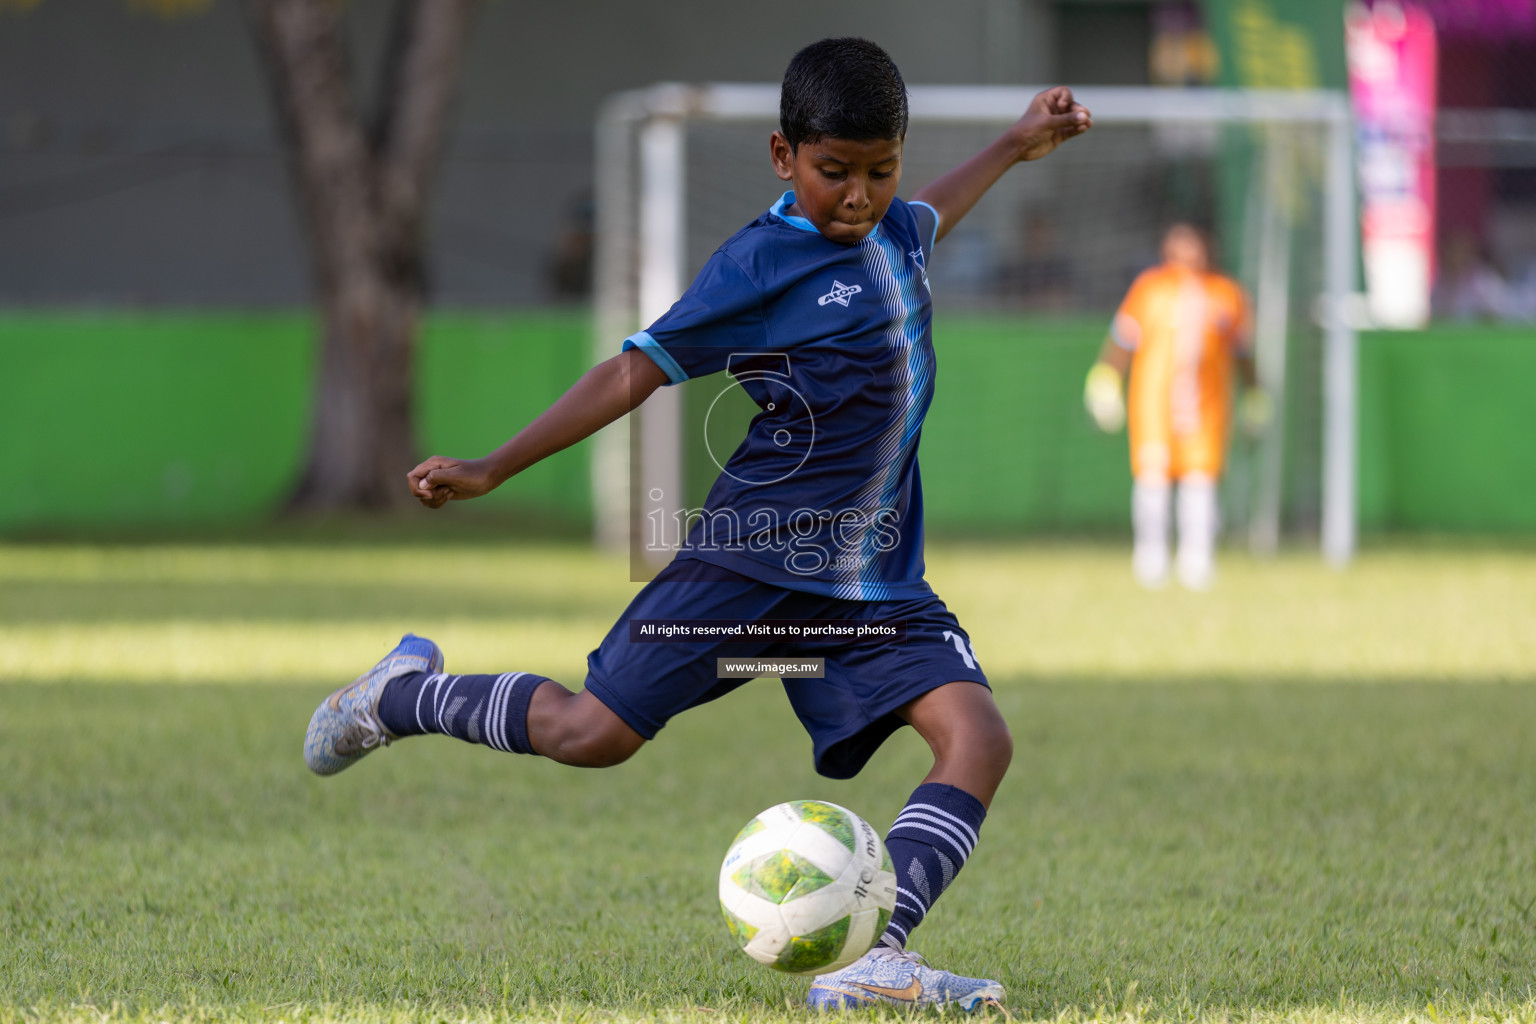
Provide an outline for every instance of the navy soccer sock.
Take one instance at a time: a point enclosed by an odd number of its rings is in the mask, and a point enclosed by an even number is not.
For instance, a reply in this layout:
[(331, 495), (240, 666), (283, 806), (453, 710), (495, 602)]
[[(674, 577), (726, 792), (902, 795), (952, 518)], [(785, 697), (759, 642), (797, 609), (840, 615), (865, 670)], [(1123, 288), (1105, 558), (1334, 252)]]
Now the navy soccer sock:
[(910, 934), (958, 873), (975, 846), (987, 810), (979, 800), (959, 788), (939, 783), (926, 783), (917, 787), (886, 837), (885, 844), (891, 858), (898, 886), (896, 906), (881, 942), (903, 949)]
[(518, 672), (498, 675), (462, 675), (410, 673), (389, 681), (380, 696), (378, 715), (386, 730), (398, 737), (437, 732), (512, 753), (532, 753), (527, 733), (527, 714), (532, 693), (547, 677)]

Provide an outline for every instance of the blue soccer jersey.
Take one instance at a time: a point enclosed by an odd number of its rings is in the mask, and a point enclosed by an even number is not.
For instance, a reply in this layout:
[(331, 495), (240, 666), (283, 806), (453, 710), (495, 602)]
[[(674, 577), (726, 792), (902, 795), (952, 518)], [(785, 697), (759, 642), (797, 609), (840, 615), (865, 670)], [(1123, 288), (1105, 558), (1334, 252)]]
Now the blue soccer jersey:
[(876, 229), (854, 246), (841, 245), (823, 237), (808, 220), (785, 212), (795, 202), (792, 191), (718, 249), (680, 300), (648, 329), (625, 339), (624, 348), (640, 347), (675, 383), (726, 369), (759, 407), (743, 440), (723, 468), (687, 535), (680, 557), (693, 557), (787, 588), (850, 599), (891, 600), (930, 593), (923, 579), (923, 515), (917, 456), (921, 427), (934, 392), (935, 363), (931, 337), (931, 304), (925, 268), (939, 221), (929, 205), (895, 200)]

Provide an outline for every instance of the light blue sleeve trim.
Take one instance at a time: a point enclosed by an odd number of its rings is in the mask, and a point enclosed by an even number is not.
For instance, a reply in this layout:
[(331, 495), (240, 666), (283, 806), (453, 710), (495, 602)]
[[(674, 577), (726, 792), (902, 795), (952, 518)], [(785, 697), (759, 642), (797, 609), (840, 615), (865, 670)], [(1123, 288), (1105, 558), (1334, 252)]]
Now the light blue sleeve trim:
[(689, 379), (687, 374), (667, 351), (646, 331), (640, 331), (624, 340), (621, 350), (626, 351), (637, 347), (662, 369), (669, 378), (669, 384), (679, 384)]
[(932, 205), (922, 201), (913, 201), (908, 204), (910, 206), (921, 206), (930, 210), (934, 218), (934, 227), (933, 234), (925, 248), (925, 252), (931, 252), (936, 243), (937, 232), (941, 221), (941, 218), (937, 210)]

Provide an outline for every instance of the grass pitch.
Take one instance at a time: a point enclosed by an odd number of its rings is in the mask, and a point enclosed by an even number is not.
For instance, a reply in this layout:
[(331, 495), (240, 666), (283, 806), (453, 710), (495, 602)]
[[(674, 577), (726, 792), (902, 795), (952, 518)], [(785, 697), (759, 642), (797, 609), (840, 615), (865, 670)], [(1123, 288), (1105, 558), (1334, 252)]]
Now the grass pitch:
[[(309, 777), (299, 751), (313, 704), (414, 627), (444, 643), (451, 669), (527, 669), (579, 682), (584, 657), (634, 590), (619, 566), (575, 548), (251, 545), (138, 547), (0, 546), (0, 1021), (443, 1020), (800, 1019), (805, 982), (770, 973), (732, 949), (713, 897), (718, 860), (736, 829), (762, 807), (795, 796), (825, 796), (886, 826), (928, 766), (920, 741), (899, 734), (857, 781), (830, 783), (809, 770), (809, 745), (771, 680), (678, 719), (626, 766), (588, 773), (434, 738), (406, 742), (331, 780)], [(1340, 575), (1301, 555), (1261, 564), (1229, 556), (1214, 594), (1139, 593), (1120, 549), (932, 546), (929, 576), (969, 628), (1016, 735), (1018, 753), (975, 856), (913, 942), (937, 964), (1003, 979), (1015, 1018), (1242, 1021), (1536, 1021), (1536, 552), (1379, 551)]]

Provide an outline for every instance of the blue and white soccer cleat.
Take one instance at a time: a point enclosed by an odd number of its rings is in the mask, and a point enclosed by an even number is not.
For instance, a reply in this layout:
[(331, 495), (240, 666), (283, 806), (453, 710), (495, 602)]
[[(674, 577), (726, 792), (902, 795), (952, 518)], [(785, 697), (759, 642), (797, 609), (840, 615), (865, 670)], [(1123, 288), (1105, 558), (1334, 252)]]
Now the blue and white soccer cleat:
[(331, 694), (314, 712), (306, 733), (304, 755), (307, 766), (318, 775), (333, 775), (348, 767), (376, 748), (390, 744), (396, 738), (388, 732), (378, 718), (378, 704), (385, 685), (396, 677), (414, 672), (441, 673), (444, 669), (444, 654), (434, 642), (408, 633), (393, 650), (362, 676)]
[(1003, 985), (993, 980), (968, 978), (927, 966), (919, 955), (884, 944), (877, 944), (872, 950), (850, 965), (834, 973), (816, 976), (806, 1001), (812, 1009), (835, 1010), (872, 1006), (882, 1004), (913, 1008), (935, 1007), (940, 1008), (957, 1007), (968, 1012), (982, 1005), (999, 1006), (1004, 995)]

